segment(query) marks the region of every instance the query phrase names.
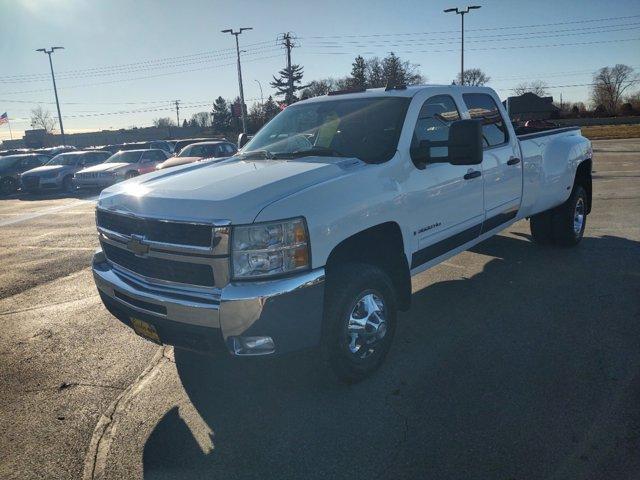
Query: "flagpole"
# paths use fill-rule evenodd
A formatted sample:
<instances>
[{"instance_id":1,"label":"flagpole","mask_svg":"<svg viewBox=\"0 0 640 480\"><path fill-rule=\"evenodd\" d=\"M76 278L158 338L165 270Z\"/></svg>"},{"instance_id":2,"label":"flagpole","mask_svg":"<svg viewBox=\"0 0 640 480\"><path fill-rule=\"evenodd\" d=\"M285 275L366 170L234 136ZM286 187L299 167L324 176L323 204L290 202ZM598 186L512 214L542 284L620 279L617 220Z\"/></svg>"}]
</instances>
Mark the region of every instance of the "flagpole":
<instances>
[{"instance_id":1,"label":"flagpole","mask_svg":"<svg viewBox=\"0 0 640 480\"><path fill-rule=\"evenodd\" d=\"M12 131L10 123L8 116L7 117L7 123L9 127L10 133L10 139L13 140L12 133Z\"/></svg>"}]
</instances>

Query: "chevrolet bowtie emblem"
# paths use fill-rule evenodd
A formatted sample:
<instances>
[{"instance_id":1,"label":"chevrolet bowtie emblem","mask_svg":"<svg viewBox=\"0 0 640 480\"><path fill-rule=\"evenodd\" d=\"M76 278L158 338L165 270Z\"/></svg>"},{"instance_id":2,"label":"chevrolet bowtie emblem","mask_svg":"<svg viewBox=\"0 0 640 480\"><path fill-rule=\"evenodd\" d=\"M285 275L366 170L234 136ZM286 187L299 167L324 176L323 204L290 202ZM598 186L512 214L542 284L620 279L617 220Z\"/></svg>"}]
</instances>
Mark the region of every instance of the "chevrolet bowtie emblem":
<instances>
[{"instance_id":1,"label":"chevrolet bowtie emblem","mask_svg":"<svg viewBox=\"0 0 640 480\"><path fill-rule=\"evenodd\" d=\"M127 243L127 248L137 256L142 256L146 255L149 251L149 245L144 243L144 237L140 236L132 235L131 239Z\"/></svg>"}]
</instances>

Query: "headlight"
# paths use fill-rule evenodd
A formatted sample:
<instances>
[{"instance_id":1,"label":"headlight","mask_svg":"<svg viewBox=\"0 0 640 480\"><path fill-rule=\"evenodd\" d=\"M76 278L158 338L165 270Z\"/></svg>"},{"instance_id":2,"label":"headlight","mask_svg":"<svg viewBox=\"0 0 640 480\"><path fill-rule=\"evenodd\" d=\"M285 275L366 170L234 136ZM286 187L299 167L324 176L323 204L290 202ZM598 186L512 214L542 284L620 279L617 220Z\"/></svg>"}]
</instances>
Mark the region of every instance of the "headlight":
<instances>
[{"instance_id":1,"label":"headlight","mask_svg":"<svg viewBox=\"0 0 640 480\"><path fill-rule=\"evenodd\" d=\"M289 220L263 223L241 226L233 226L232 231L231 251L232 267L232 278L237 279L259 278L289 273L310 268L309 244L306 223L302 217Z\"/></svg>"}]
</instances>

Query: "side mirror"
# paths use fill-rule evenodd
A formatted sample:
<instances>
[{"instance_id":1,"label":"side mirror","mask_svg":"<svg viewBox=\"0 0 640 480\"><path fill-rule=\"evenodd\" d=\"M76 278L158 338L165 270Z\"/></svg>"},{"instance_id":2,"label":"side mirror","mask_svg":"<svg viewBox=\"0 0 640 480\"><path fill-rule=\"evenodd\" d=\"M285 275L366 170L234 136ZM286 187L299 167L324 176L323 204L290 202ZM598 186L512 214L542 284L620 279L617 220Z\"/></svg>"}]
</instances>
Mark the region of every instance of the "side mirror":
<instances>
[{"instance_id":1,"label":"side mirror","mask_svg":"<svg viewBox=\"0 0 640 480\"><path fill-rule=\"evenodd\" d=\"M477 165L482 163L483 155L482 132L482 125L480 120L461 120L452 123L449 131L448 150L448 161L453 165Z\"/></svg>"},{"instance_id":2,"label":"side mirror","mask_svg":"<svg viewBox=\"0 0 640 480\"><path fill-rule=\"evenodd\" d=\"M238 147L241 148L248 143L249 139L248 135L245 133L240 133L238 137Z\"/></svg>"}]
</instances>

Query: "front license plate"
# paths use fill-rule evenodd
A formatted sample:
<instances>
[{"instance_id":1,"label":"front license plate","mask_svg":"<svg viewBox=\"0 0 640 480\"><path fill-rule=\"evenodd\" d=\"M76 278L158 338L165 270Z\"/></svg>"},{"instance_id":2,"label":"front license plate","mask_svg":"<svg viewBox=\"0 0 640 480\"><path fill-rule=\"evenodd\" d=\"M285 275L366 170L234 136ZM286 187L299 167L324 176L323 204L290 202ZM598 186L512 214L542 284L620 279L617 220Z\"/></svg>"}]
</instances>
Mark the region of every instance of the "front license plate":
<instances>
[{"instance_id":1,"label":"front license plate","mask_svg":"<svg viewBox=\"0 0 640 480\"><path fill-rule=\"evenodd\" d=\"M132 325L135 332L139 335L143 337L156 343L161 344L159 336L155 327L147 322L141 320L136 318L131 318Z\"/></svg>"}]
</instances>

